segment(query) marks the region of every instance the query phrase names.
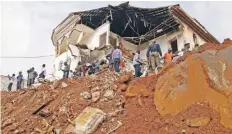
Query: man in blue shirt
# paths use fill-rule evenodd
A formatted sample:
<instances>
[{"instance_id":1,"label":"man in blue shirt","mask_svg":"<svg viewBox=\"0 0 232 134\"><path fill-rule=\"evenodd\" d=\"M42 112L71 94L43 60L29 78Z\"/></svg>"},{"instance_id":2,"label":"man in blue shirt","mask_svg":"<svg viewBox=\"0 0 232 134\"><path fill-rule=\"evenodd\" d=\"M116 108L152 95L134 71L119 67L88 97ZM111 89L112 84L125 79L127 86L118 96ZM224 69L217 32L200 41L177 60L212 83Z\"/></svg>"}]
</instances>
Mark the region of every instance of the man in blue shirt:
<instances>
[{"instance_id":1,"label":"man in blue shirt","mask_svg":"<svg viewBox=\"0 0 232 134\"><path fill-rule=\"evenodd\" d=\"M21 89L22 82L23 80L23 76L21 71L20 71L17 77L17 90Z\"/></svg>"},{"instance_id":2,"label":"man in blue shirt","mask_svg":"<svg viewBox=\"0 0 232 134\"><path fill-rule=\"evenodd\" d=\"M113 50L112 57L114 64L115 73L116 72L120 72L119 66L120 64L120 62L122 58L122 52L119 48L119 46L116 46L115 50Z\"/></svg>"},{"instance_id":3,"label":"man in blue shirt","mask_svg":"<svg viewBox=\"0 0 232 134\"><path fill-rule=\"evenodd\" d=\"M156 68L157 67L161 67L160 64L160 57L162 57L162 52L159 44L156 44L155 40L148 48L147 51L146 55L148 59L150 62L151 66L151 70L154 72Z\"/></svg>"}]
</instances>

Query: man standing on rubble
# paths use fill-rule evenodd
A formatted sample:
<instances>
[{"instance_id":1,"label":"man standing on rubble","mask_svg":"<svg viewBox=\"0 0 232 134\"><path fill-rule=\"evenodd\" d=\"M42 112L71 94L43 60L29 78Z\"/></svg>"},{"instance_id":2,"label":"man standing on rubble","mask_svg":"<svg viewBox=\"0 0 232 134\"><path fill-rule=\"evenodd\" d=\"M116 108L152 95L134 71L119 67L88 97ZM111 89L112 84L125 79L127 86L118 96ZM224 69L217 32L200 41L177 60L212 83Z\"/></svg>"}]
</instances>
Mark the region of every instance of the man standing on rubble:
<instances>
[{"instance_id":1,"label":"man standing on rubble","mask_svg":"<svg viewBox=\"0 0 232 134\"><path fill-rule=\"evenodd\" d=\"M15 75L14 73L11 77L8 75L9 80L8 89L10 92L12 89L12 87L15 80Z\"/></svg>"},{"instance_id":2,"label":"man standing on rubble","mask_svg":"<svg viewBox=\"0 0 232 134\"><path fill-rule=\"evenodd\" d=\"M114 50L114 48L112 47L107 55L106 56L107 61L108 59L108 64L109 68L112 68L114 63L113 61L112 54Z\"/></svg>"},{"instance_id":3,"label":"man standing on rubble","mask_svg":"<svg viewBox=\"0 0 232 134\"><path fill-rule=\"evenodd\" d=\"M39 78L41 78L45 79L46 73L45 65L46 66L44 63L42 66L41 72L39 76Z\"/></svg>"},{"instance_id":4,"label":"man standing on rubble","mask_svg":"<svg viewBox=\"0 0 232 134\"><path fill-rule=\"evenodd\" d=\"M33 83L34 85L35 75L35 71L33 66L29 71L28 69L29 74L28 81L28 87L30 87Z\"/></svg>"},{"instance_id":5,"label":"man standing on rubble","mask_svg":"<svg viewBox=\"0 0 232 134\"><path fill-rule=\"evenodd\" d=\"M140 52L138 49L134 55L133 60L133 64L135 71L135 77L140 77L141 75L141 65L142 65L140 57Z\"/></svg>"},{"instance_id":6,"label":"man standing on rubble","mask_svg":"<svg viewBox=\"0 0 232 134\"><path fill-rule=\"evenodd\" d=\"M157 66L158 68L161 67L160 64L160 57L162 56L162 52L159 44L156 44L155 40L148 48L147 51L146 55L148 60L150 60L151 68L152 71L154 72Z\"/></svg>"},{"instance_id":7,"label":"man standing on rubble","mask_svg":"<svg viewBox=\"0 0 232 134\"><path fill-rule=\"evenodd\" d=\"M115 72L120 72L119 66L120 64L120 62L122 58L122 52L119 47L120 46L116 46L115 49L112 54L113 64L114 62L114 68Z\"/></svg>"},{"instance_id":8,"label":"man standing on rubble","mask_svg":"<svg viewBox=\"0 0 232 134\"><path fill-rule=\"evenodd\" d=\"M20 71L17 77L17 90L21 89L21 87L23 80L23 76L21 71Z\"/></svg>"},{"instance_id":9,"label":"man standing on rubble","mask_svg":"<svg viewBox=\"0 0 232 134\"><path fill-rule=\"evenodd\" d=\"M63 72L63 78L68 78L69 74L70 67L67 62L64 62L64 68L60 70L64 71Z\"/></svg>"}]
</instances>

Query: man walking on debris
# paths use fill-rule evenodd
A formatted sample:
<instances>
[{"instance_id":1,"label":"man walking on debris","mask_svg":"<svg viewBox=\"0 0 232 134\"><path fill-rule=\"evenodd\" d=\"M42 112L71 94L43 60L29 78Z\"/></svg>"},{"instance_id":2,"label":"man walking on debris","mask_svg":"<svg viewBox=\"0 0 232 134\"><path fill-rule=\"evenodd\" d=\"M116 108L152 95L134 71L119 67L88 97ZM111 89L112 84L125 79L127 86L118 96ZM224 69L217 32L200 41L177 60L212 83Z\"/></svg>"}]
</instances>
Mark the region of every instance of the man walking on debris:
<instances>
[{"instance_id":1,"label":"man walking on debris","mask_svg":"<svg viewBox=\"0 0 232 134\"><path fill-rule=\"evenodd\" d=\"M140 77L141 75L141 66L142 64L140 58L140 52L138 49L134 55L133 60L133 64L135 71L135 77Z\"/></svg>"},{"instance_id":2,"label":"man walking on debris","mask_svg":"<svg viewBox=\"0 0 232 134\"><path fill-rule=\"evenodd\" d=\"M64 68L60 70L64 71L63 72L63 78L68 78L69 74L70 67L67 62L64 62Z\"/></svg>"},{"instance_id":3,"label":"man walking on debris","mask_svg":"<svg viewBox=\"0 0 232 134\"><path fill-rule=\"evenodd\" d=\"M39 76L39 78L41 78L45 79L46 75L46 71L45 66L47 65L43 64L42 67L41 72Z\"/></svg>"},{"instance_id":4,"label":"man walking on debris","mask_svg":"<svg viewBox=\"0 0 232 134\"><path fill-rule=\"evenodd\" d=\"M161 67L160 64L160 57L162 56L162 52L159 44L156 44L155 40L153 43L153 44L148 47L146 55L148 59L150 62L151 66L151 70L154 72L157 66L158 68Z\"/></svg>"},{"instance_id":5,"label":"man walking on debris","mask_svg":"<svg viewBox=\"0 0 232 134\"><path fill-rule=\"evenodd\" d=\"M114 68L115 72L120 72L119 66L120 64L120 62L122 58L122 52L119 47L120 46L116 46L115 49L112 54L112 58L114 63Z\"/></svg>"},{"instance_id":6,"label":"man walking on debris","mask_svg":"<svg viewBox=\"0 0 232 134\"><path fill-rule=\"evenodd\" d=\"M23 80L23 76L21 71L20 71L17 77L17 90L21 89L22 82Z\"/></svg>"},{"instance_id":7,"label":"man walking on debris","mask_svg":"<svg viewBox=\"0 0 232 134\"><path fill-rule=\"evenodd\" d=\"M114 63L113 61L112 54L114 50L114 48L111 48L111 49L107 55L106 56L107 61L108 59L108 64L109 68L112 68Z\"/></svg>"},{"instance_id":8,"label":"man walking on debris","mask_svg":"<svg viewBox=\"0 0 232 134\"><path fill-rule=\"evenodd\" d=\"M9 81L8 88L9 91L13 90L12 89L12 87L15 80L15 74L13 74L11 78L8 74Z\"/></svg>"}]
</instances>

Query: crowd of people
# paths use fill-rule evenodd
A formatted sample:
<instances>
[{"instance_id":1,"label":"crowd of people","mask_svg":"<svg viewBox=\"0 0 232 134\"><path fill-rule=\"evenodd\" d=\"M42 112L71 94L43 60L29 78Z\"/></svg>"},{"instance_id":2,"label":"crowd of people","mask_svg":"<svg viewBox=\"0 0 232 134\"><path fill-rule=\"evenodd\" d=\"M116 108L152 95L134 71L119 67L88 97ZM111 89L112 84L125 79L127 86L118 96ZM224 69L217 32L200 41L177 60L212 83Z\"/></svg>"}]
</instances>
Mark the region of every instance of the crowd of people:
<instances>
[{"instance_id":1,"label":"crowd of people","mask_svg":"<svg viewBox=\"0 0 232 134\"><path fill-rule=\"evenodd\" d=\"M33 67L28 70L27 71L27 87L33 86L31 85L35 83L35 80L37 77L40 78L45 79L46 75L46 67L45 69L46 65L44 63L42 66L41 73L40 72L39 77L38 77L38 73L36 72L34 67ZM16 89L18 90L22 88L23 82L24 77L23 76L21 70L18 74L18 75L16 78L15 74L11 74L13 75L11 76L8 75L9 80L8 89L10 92L12 89L12 87L15 81L16 81Z\"/></svg>"},{"instance_id":2,"label":"crowd of people","mask_svg":"<svg viewBox=\"0 0 232 134\"><path fill-rule=\"evenodd\" d=\"M177 60L179 58L184 55L185 52L190 52L190 45L189 43L185 44L183 49L180 51L172 52L174 51L170 48L169 47L168 52L165 53L163 57L162 56L162 51L159 44L158 44L154 41L148 48L146 54L147 59L148 63L148 68L149 72L155 72L157 68L158 73L162 67L162 61L161 63L162 59L164 62L163 64L166 65L171 64L169 63L174 62L174 64ZM135 77L139 77L142 75L141 71L141 67L144 63L141 60L140 55L140 51L138 50L137 49L136 53L133 53L134 56L133 60L133 64L135 72ZM196 44L193 49L193 51L197 51L199 46L200 45Z\"/></svg>"},{"instance_id":3,"label":"crowd of people","mask_svg":"<svg viewBox=\"0 0 232 134\"><path fill-rule=\"evenodd\" d=\"M94 61L92 64L86 63L88 64L82 64L79 62L74 70L70 70L70 65L66 62L64 62L64 66L60 68L60 71L64 72L63 73L63 78L71 78L80 77L88 75L94 74L100 71L100 68L109 68L114 71L118 73L122 71L125 66L125 61L123 57L123 54L119 46L114 46L116 47L112 48L106 56L106 60L99 61L99 60ZM157 68L158 72L162 67L161 62L162 58L164 61L164 65L167 65L172 62L176 62L178 58L182 56L185 52L189 52L190 46L189 44L185 44L184 48L180 52L178 51L174 53L170 47L168 50L169 51L165 53L163 57L162 56L162 52L159 44L158 44L154 41L148 48L146 54L147 59L148 63L148 68L149 72L155 72ZM42 66L41 72L38 77L38 75L34 68L35 67L30 68L27 72L28 76L27 77L27 86L29 87L33 84L34 84L36 78L40 78L45 79L46 75L45 63ZM143 74L141 71L142 65L146 64L141 60L139 49L133 54L133 62L132 62L134 69L135 73L135 77L139 77ZM16 78L14 73L12 76L7 76L9 77L9 81L8 90L11 92L14 81L17 80L17 90L20 89L22 84L23 78L23 77L21 70ZM197 43L193 49L193 51L197 51L199 46Z\"/></svg>"}]
</instances>

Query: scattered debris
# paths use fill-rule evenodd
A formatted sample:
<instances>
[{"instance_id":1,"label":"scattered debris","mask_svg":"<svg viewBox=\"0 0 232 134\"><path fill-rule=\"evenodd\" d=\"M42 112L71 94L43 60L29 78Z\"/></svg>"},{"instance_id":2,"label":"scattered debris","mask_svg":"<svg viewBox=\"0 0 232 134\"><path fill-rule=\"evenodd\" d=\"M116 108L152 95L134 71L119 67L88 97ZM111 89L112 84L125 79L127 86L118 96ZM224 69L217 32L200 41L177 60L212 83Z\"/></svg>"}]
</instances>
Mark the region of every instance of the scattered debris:
<instances>
[{"instance_id":1,"label":"scattered debris","mask_svg":"<svg viewBox=\"0 0 232 134\"><path fill-rule=\"evenodd\" d=\"M213 133L218 132L232 134L232 129L223 126L230 126L231 122L230 117L231 113L229 109L230 107L231 97L229 88L231 81L231 75L230 52L226 46L202 46L198 52L185 56L174 64L163 68L160 73L140 78L132 78L125 80L121 83L117 82L121 74L124 77L129 74L125 72L121 73L115 73L107 69L97 74L75 79L62 79L58 85L53 82L54 90L49 89L50 83L45 83L36 88L39 90L30 90L24 89L14 92L1 91L2 111L2 133L57 133L73 133L77 128L75 118L86 116L83 121L85 125L89 121L94 124L89 125L93 133L101 134L104 133L131 133L135 134L142 133ZM202 87L196 88L189 93L187 91L198 84L182 86L193 79L186 78L187 75L195 75L197 71L192 71L195 66L195 60L199 63L196 57L206 53L204 49L215 49L214 56L220 55L221 58L220 63L215 65L208 61L214 61L217 57L212 60L206 56L203 56L203 60L198 60L205 63L198 67L210 66L211 71L211 75L217 77L208 77L207 68L201 73L201 68L193 80L198 83L201 78L206 77L206 81L200 81ZM96 108L107 114L107 116L104 114L104 122L101 121L103 115L97 114L90 118L86 118L95 113L91 112L82 113L86 107ZM210 122L203 121L199 123L195 120L202 117L206 117L210 118ZM95 93L100 94L95 103L92 100ZM202 103L201 97L206 100L211 98L218 98L213 99L206 103ZM68 87L62 90L62 82L67 83ZM223 87L223 90L216 89L214 83L218 84L217 87ZM200 96L206 91L214 91L206 95ZM50 104L46 104L51 98L55 98ZM119 120L123 122L123 128L118 122ZM97 123L96 128L92 130L92 126ZM121 84L125 87L122 91L120 88ZM188 60L194 57L194 62ZM215 68L219 65L219 69ZM168 114L170 112L176 114ZM190 63L191 66L186 66ZM200 94L195 94L200 91ZM190 62L187 64L184 62ZM184 109L180 108L187 107ZM208 96L208 98L203 97Z\"/></svg>"},{"instance_id":2,"label":"scattered debris","mask_svg":"<svg viewBox=\"0 0 232 134\"><path fill-rule=\"evenodd\" d=\"M110 130L110 131L106 133L109 134L110 134L122 126L122 122L120 121L118 121L118 125L111 129Z\"/></svg>"}]
</instances>

